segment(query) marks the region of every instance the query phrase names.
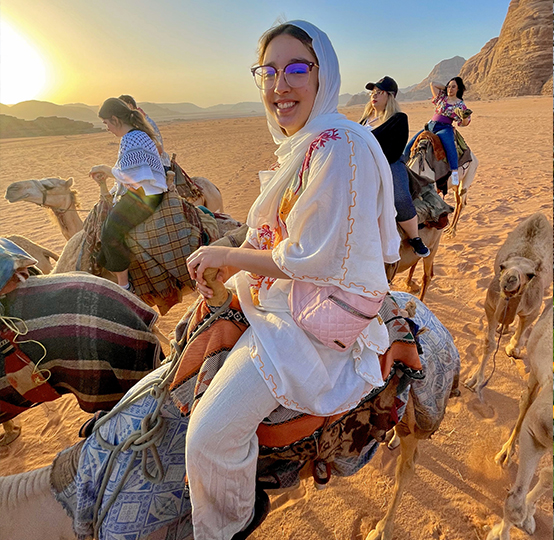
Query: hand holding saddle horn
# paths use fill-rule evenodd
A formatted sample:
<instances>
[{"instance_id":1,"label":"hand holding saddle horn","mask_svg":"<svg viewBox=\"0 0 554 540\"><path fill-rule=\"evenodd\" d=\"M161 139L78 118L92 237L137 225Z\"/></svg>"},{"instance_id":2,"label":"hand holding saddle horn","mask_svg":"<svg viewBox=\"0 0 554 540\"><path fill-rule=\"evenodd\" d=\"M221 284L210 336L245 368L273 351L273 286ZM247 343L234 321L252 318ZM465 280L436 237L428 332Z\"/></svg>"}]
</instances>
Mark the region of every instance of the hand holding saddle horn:
<instances>
[{"instance_id":1,"label":"hand holding saddle horn","mask_svg":"<svg viewBox=\"0 0 554 540\"><path fill-rule=\"evenodd\" d=\"M204 272L203 277L206 282L206 284L213 292L213 297L205 299L207 305L214 307L218 307L224 304L228 297L228 292L224 285L217 277L219 269L215 268L207 268Z\"/></svg>"}]
</instances>

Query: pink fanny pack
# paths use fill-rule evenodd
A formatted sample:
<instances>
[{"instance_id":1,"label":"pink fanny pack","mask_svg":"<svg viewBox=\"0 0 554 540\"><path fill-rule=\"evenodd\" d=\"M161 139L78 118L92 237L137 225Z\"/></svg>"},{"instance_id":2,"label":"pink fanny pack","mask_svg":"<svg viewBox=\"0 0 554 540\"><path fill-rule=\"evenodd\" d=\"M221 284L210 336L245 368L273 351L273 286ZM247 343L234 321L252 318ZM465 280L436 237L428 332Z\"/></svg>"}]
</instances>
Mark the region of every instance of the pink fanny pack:
<instances>
[{"instance_id":1,"label":"pink fanny pack","mask_svg":"<svg viewBox=\"0 0 554 540\"><path fill-rule=\"evenodd\" d=\"M288 300L293 319L299 327L308 332L325 345L333 349L340 351L347 349L354 343L361 333L377 315L385 296L370 298L347 292L335 286L329 286L321 287L309 282L293 280L292 286Z\"/></svg>"}]
</instances>

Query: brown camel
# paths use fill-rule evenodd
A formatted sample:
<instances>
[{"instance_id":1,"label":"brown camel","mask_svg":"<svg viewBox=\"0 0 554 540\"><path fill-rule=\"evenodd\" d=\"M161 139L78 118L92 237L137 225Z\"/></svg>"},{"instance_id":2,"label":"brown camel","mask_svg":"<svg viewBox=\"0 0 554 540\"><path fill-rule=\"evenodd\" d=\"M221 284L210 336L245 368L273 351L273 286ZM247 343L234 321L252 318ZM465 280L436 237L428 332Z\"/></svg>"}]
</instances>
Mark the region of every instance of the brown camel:
<instances>
[{"instance_id":1,"label":"brown camel","mask_svg":"<svg viewBox=\"0 0 554 540\"><path fill-rule=\"evenodd\" d=\"M499 465L506 466L511 460L516 444L519 438L519 466L515 481L506 498L502 522L493 527L486 540L510 540L510 528L515 525L531 535L535 532L535 503L543 493L552 493L552 465L544 467L539 473L539 478L534 488L529 491L533 477L542 456L550 451L552 442L552 421L551 406L553 381L552 364L552 299L550 299L540 318L530 333L527 362L530 370L527 386L521 397L519 406L520 410L516 424L508 440L494 459Z\"/></svg>"},{"instance_id":2,"label":"brown camel","mask_svg":"<svg viewBox=\"0 0 554 540\"><path fill-rule=\"evenodd\" d=\"M518 315L518 326L505 351L508 356L519 358L528 338L528 331L540 313L543 296L552 283L553 256L552 251L552 226L543 214L535 213L520 223L509 235L497 254L494 264L495 274L489 286L486 297L485 310L488 326L488 330L485 337L483 354L480 364L465 382L466 387L476 392L482 402L485 383L485 368L495 349L495 334L499 326L503 329L508 328Z\"/></svg>"},{"instance_id":3,"label":"brown camel","mask_svg":"<svg viewBox=\"0 0 554 540\"><path fill-rule=\"evenodd\" d=\"M68 240L83 228L83 222L79 215L78 209L77 192L72 189L73 177L66 180L58 178L46 178L39 180L28 180L16 182L9 185L6 191L5 198L11 203L22 202L29 202L47 208L52 211L64 237Z\"/></svg>"},{"instance_id":4,"label":"brown camel","mask_svg":"<svg viewBox=\"0 0 554 540\"><path fill-rule=\"evenodd\" d=\"M423 300L433 276L433 266L435 257L437 253L444 227L447 222L447 217L454 209L443 201L441 197L435 191L434 184L429 184L420 188L420 195L413 200L418 216L420 236L431 253L423 259L424 271L421 288L412 280L417 264L422 258L417 256L408 242L408 237L399 226L398 230L402 240L399 253L401 258L396 264L386 265L387 277L391 283L396 274L409 269L406 285L412 293L420 291L419 299Z\"/></svg>"}]
</instances>

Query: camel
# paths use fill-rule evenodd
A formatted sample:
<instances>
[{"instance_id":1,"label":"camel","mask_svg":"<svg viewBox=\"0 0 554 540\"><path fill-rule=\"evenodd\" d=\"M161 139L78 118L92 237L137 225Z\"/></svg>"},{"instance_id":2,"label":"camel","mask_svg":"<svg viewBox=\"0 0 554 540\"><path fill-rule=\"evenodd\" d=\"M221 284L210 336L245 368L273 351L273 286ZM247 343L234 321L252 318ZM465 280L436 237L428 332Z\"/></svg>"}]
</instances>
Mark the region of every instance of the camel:
<instances>
[{"instance_id":1,"label":"camel","mask_svg":"<svg viewBox=\"0 0 554 540\"><path fill-rule=\"evenodd\" d=\"M405 284L411 292L415 292L419 289L417 285L413 280L413 276L416 268L421 258L415 254L408 242L408 237L403 231L399 229L401 237L400 251L399 249L400 258L399 262L387 267L387 277L391 283L397 273L403 272L409 269ZM430 255L423 259L423 274L422 283L420 289L419 300L423 301L427 290L433 277L433 269L434 261L440 242L443 230L426 226L419 231L421 238L430 251Z\"/></svg>"},{"instance_id":2,"label":"camel","mask_svg":"<svg viewBox=\"0 0 554 540\"><path fill-rule=\"evenodd\" d=\"M57 177L38 180L28 180L16 182L9 185L4 196L9 203L28 202L47 208L51 210L63 236L68 240L83 228L83 223L79 215L77 195L76 191L72 189L73 183L73 177L66 180Z\"/></svg>"},{"instance_id":3,"label":"camel","mask_svg":"<svg viewBox=\"0 0 554 540\"><path fill-rule=\"evenodd\" d=\"M423 187L419 196L414 201L420 225L419 234L425 244L429 249L430 253L427 257L423 258L423 265L424 269L419 298L422 302L433 276L433 270L434 260L437 253L443 231L444 223L447 215L453 211L452 207L446 204L436 192L433 183ZM396 274L410 269L405 283L411 292L417 292L418 287L413 280L413 276L418 263L422 258L417 256L408 242L408 237L402 229L397 227L401 238L400 251L399 249L400 261L391 265L385 265L389 282L393 280Z\"/></svg>"},{"instance_id":4,"label":"camel","mask_svg":"<svg viewBox=\"0 0 554 540\"><path fill-rule=\"evenodd\" d=\"M25 237L17 235L12 235L4 237L20 247L35 259L37 260L37 264L35 265L43 274L47 274L51 272L53 268L52 261L57 262L59 259L59 255L45 247L32 241Z\"/></svg>"},{"instance_id":5,"label":"camel","mask_svg":"<svg viewBox=\"0 0 554 540\"><path fill-rule=\"evenodd\" d=\"M411 157L407 162L407 166L416 173L434 182L439 180L449 173L448 165L437 160L431 144L428 139L418 139L414 144ZM455 237L458 223L462 210L467 203L468 189L474 181L479 162L474 154L470 151L471 160L464 163L460 166L460 182L458 186L452 186L450 178L448 180L448 187L453 189L455 197L455 209L449 225L445 228L444 233L447 237ZM438 143L440 146L440 141L437 136Z\"/></svg>"},{"instance_id":6,"label":"camel","mask_svg":"<svg viewBox=\"0 0 554 540\"><path fill-rule=\"evenodd\" d=\"M519 438L519 465L515 481L506 498L502 521L494 526L487 536L487 540L510 540L510 528L514 525L531 535L535 532L535 503L543 493L552 493L552 466L545 466L539 473L539 478L534 488L529 492L532 479L542 456L551 450L552 438L552 420L551 409L553 378L552 367L552 298L530 334L527 361L529 368L529 377L526 388L521 397L519 405L520 411L516 424L508 440L494 459L499 465L506 466L511 460L516 444Z\"/></svg>"},{"instance_id":7,"label":"camel","mask_svg":"<svg viewBox=\"0 0 554 540\"><path fill-rule=\"evenodd\" d=\"M73 177L66 180L56 177L37 180L26 180L15 182L9 185L4 196L9 203L28 202L51 209L63 235L67 240L83 229L83 222L79 214L77 193L73 188ZM201 177L192 177L191 180L198 189L197 196L198 201L191 204L202 204L212 212L223 212L223 204L221 194L215 185L205 178ZM101 195L108 195L108 190L101 188Z\"/></svg>"},{"instance_id":8,"label":"camel","mask_svg":"<svg viewBox=\"0 0 554 540\"><path fill-rule=\"evenodd\" d=\"M465 382L465 386L476 392L480 400L483 401L483 389L486 385L484 378L486 365L495 349L495 335L497 328L501 326L500 334L512 323L517 315L519 320L516 330L505 350L509 357L520 358L522 350L525 346L530 328L540 313L543 297L552 282L553 272L552 237L553 231L552 226L543 214L536 213L523 221L510 233L498 252L494 262L494 275L488 287L485 304L485 311L488 327L484 342L483 355L480 364Z\"/></svg>"},{"instance_id":9,"label":"camel","mask_svg":"<svg viewBox=\"0 0 554 540\"><path fill-rule=\"evenodd\" d=\"M12 183L6 190L6 199L11 202L28 201L51 209L60 226L62 232L68 241L52 271L54 273L63 273L76 270L83 270L88 271L92 267L90 257L90 250L84 249L86 236L83 230L83 223L78 214L77 205L77 192L72 189L73 179L64 180L60 178L47 178L40 180L29 180ZM217 224L213 218L199 211L199 219L212 240L221 236L218 223L222 222L222 228L236 223L230 216L222 215L216 216ZM165 302L160 300L161 304L157 301L143 295L143 299L149 303L156 301L163 315L182 295L193 291L186 284L186 279L182 279L182 288L176 297ZM105 182L100 184L100 199L105 204L109 204L111 197ZM218 193L217 197L211 197L214 201L216 211L223 207L220 193L212 183L213 189ZM116 282L114 274L102 268L100 276ZM208 187L209 181L200 180L200 184ZM207 197L202 201L208 205ZM212 220L208 225L205 220ZM185 268L183 264L178 268Z\"/></svg>"},{"instance_id":10,"label":"camel","mask_svg":"<svg viewBox=\"0 0 554 540\"><path fill-rule=\"evenodd\" d=\"M365 540L391 540L393 535L394 517L404 491L414 473L420 439L428 438L438 427L445 411L447 401L456 379L459 368L459 357L451 336L426 306L407 293L394 293L394 298L404 308L409 302L416 303L415 323L428 330L420 334L423 357L428 365L427 382L432 379L437 383L447 371L451 375L433 395L439 396L437 414L433 422L423 427L419 425L416 399L411 392L405 413L398 427L401 443L401 452L397 465L393 500L385 516L367 536ZM54 467L50 466L27 473L0 478L0 515L10 515L10 520L0 520L0 537L15 540L35 540L40 522L40 539L45 540L71 540L76 538L72 528L72 520L56 500L50 487L53 480L50 476ZM132 537L138 540L159 540L168 538L168 530L183 540L193 540L190 518L190 502L183 493L182 480L185 474L184 459L177 463L174 458L171 462L171 476L163 481L172 483L167 485L177 497L172 499L171 505L157 506L157 516L160 520L159 530L141 530L141 534ZM162 408L165 425L164 432L170 439L159 442L161 465L167 471L163 449L172 447L173 435L178 433L179 445L178 455L182 457L187 419L181 416L171 400L166 400ZM149 387L148 379L158 381L164 378L163 370L168 366L163 366L136 384L137 401L132 404L134 416L141 409L143 415L160 407L151 393L145 390ZM85 474L91 478L97 478L96 467L104 467L88 456L87 444L96 440L94 434L81 446L72 447L57 458L73 463L87 463L93 467ZM127 491L150 493L151 481L143 476L137 460L131 456L129 463L133 467L126 469L134 480L116 492L118 497L125 498ZM121 411L101 426L103 436L113 432L113 442L119 441L123 434L118 426L124 427L126 421L119 417ZM129 457L129 452L122 452L115 460L115 470L123 470ZM110 519L110 508L100 504L99 514L106 512L106 520ZM112 533L109 538L121 540L127 537L124 532ZM68 511L75 515L77 500L73 498ZM154 461L149 459L148 474L154 474ZM120 512L120 507L116 498L113 512ZM412 393L415 386L425 382L419 381L412 384ZM104 538L101 527L99 538ZM109 498L106 491L103 502ZM165 507L170 512L163 515ZM130 400L130 394L124 400Z\"/></svg>"}]
</instances>

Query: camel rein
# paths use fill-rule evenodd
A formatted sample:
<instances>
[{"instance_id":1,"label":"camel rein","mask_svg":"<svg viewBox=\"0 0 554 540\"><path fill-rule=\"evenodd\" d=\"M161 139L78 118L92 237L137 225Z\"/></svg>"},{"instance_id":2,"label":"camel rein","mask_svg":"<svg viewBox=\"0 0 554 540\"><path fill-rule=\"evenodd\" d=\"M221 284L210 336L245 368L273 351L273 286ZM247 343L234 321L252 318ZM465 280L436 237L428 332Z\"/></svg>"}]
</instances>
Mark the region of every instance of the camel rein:
<instances>
[{"instance_id":1,"label":"camel rein","mask_svg":"<svg viewBox=\"0 0 554 540\"><path fill-rule=\"evenodd\" d=\"M483 388L487 386L495 371L496 367L496 355L499 349L501 339L504 331L505 325L505 320L510 299L507 296L505 299L505 305L502 320L500 332L497 342L496 348L493 354L492 361L493 359L493 368L491 373L487 379L483 382Z\"/></svg>"},{"instance_id":2,"label":"camel rein","mask_svg":"<svg viewBox=\"0 0 554 540\"><path fill-rule=\"evenodd\" d=\"M73 200L71 200L67 208L62 210L51 207L46 204L47 199L48 195L48 190L42 185L40 181L36 180L31 180L34 184L41 193L42 195L42 204L36 203L39 207L45 207L50 209L57 215L63 215L67 212L71 210L71 207L73 203ZM89 210L83 210L74 208L72 211L79 212L89 212Z\"/></svg>"},{"instance_id":3,"label":"camel rein","mask_svg":"<svg viewBox=\"0 0 554 540\"><path fill-rule=\"evenodd\" d=\"M156 446L161 440L165 432L165 420L160 414L161 408L169 394L169 386L177 370L181 356L185 354L191 343L223 313L228 309L232 299L232 293L226 289L227 298L190 337L181 354L177 353L178 348L186 337L186 331L176 347L173 339L171 356L164 362L166 369L145 387L137 390L133 390L127 395L107 414L98 419L93 428L93 433L97 441L102 448L109 451L110 455L94 507L93 520L94 537L99 539L99 532L104 519L124 485L132 469L137 454L141 453L141 468L143 476L151 483L158 484L162 482L164 474L163 466ZM155 410L144 417L141 422L140 428L131 433L117 445L113 445L104 439L100 433L99 429L116 415L147 395L152 395L157 402ZM119 454L129 450L133 452L128 464L114 491L100 512L100 507L109 481ZM152 452L155 470L152 475L147 469L148 449Z\"/></svg>"}]
</instances>

